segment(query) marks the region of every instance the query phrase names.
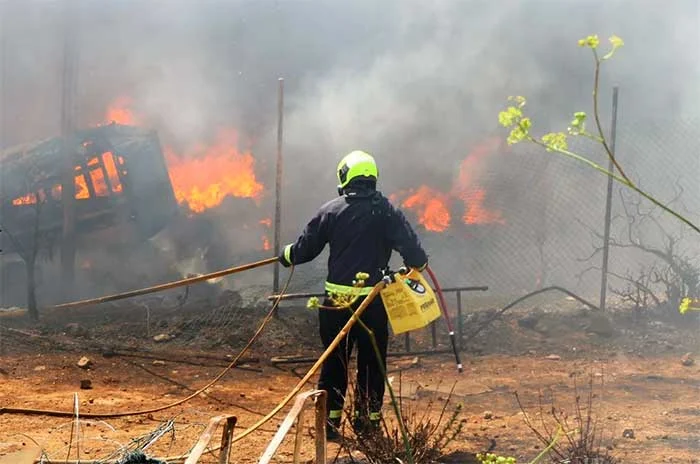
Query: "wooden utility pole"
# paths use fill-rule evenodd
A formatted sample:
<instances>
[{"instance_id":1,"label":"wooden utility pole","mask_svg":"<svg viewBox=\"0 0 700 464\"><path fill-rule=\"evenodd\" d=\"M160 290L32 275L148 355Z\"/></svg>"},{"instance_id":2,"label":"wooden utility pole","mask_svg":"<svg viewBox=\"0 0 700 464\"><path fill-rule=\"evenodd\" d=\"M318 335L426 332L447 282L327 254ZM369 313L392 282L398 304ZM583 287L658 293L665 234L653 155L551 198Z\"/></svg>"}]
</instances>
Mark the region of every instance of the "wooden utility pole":
<instances>
[{"instance_id":1,"label":"wooden utility pole","mask_svg":"<svg viewBox=\"0 0 700 464\"><path fill-rule=\"evenodd\" d=\"M7 76L6 76L8 30L7 29L9 22L7 18L9 11L9 2L0 2L0 151L4 149L7 143L6 136L6 116L5 109L7 104L6 97ZM4 184L0 184L0 188L4 189Z\"/></svg>"},{"instance_id":2,"label":"wooden utility pole","mask_svg":"<svg viewBox=\"0 0 700 464\"><path fill-rule=\"evenodd\" d=\"M0 152L6 147L7 143L6 113L5 109L7 105L6 96L9 94L6 89L7 85L7 73L8 29L9 21L7 17L9 13L9 2L0 2ZM4 183L0 183L0 189L4 190Z\"/></svg>"},{"instance_id":3,"label":"wooden utility pole","mask_svg":"<svg viewBox=\"0 0 700 464\"><path fill-rule=\"evenodd\" d=\"M76 20L78 12L75 0L64 0L62 85L61 92L61 131L63 143L62 190L63 220L63 229L61 249L62 286L64 299L71 299L73 290L75 278L75 261L76 249L75 232L76 214L74 160L74 144L70 141L75 130L77 81L76 77L77 59L77 53L76 32L78 25Z\"/></svg>"},{"instance_id":4,"label":"wooden utility pole","mask_svg":"<svg viewBox=\"0 0 700 464\"><path fill-rule=\"evenodd\" d=\"M0 153L4 149L7 143L6 134L6 116L5 109L7 105L6 96L8 94L6 91L7 81L6 74L7 52L8 48L7 46L8 34L7 27L9 23L7 19L7 15L9 11L8 2L0 2ZM0 307L4 306L4 291L6 286L5 273L2 273L2 279L0 282ZM0 202L5 196L5 183L0 181ZM3 232L0 227L0 235Z\"/></svg>"}]
</instances>

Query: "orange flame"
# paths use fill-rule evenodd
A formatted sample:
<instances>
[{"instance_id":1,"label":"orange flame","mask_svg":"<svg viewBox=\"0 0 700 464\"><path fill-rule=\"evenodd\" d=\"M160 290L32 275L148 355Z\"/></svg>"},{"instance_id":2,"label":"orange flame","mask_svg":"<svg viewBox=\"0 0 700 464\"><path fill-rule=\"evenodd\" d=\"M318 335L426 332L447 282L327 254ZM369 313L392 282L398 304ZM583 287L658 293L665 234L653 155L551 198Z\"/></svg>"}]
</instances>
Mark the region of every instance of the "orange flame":
<instances>
[{"instance_id":1,"label":"orange flame","mask_svg":"<svg viewBox=\"0 0 700 464\"><path fill-rule=\"evenodd\" d=\"M27 205L35 204L36 202L36 195L32 193L33 194L28 194L24 196L17 198L12 201L12 204L16 206Z\"/></svg>"},{"instance_id":2,"label":"orange flame","mask_svg":"<svg viewBox=\"0 0 700 464\"><path fill-rule=\"evenodd\" d=\"M187 204L190 210L197 213L219 205L228 196L259 199L263 191L263 185L257 181L254 170L254 157L248 152L240 152L237 148L237 134L232 131L223 131L219 135L215 144L209 147L198 146L184 157L179 156L170 148L165 147L165 155L171 180L177 201L181 204Z\"/></svg>"},{"instance_id":3,"label":"orange flame","mask_svg":"<svg viewBox=\"0 0 700 464\"><path fill-rule=\"evenodd\" d=\"M84 175L80 174L75 177L75 199L85 199L89 198L89 193ZM37 200L36 194L31 193L15 199L11 202L15 206L29 205L36 204ZM62 187L59 183L51 188L51 195L55 200L60 200L62 191ZM45 193L40 190L40 198L42 202L45 200Z\"/></svg>"},{"instance_id":4,"label":"orange flame","mask_svg":"<svg viewBox=\"0 0 700 464\"><path fill-rule=\"evenodd\" d=\"M486 196L486 192L483 188L479 186L478 178L483 166L483 159L501 147L501 139L493 137L488 139L479 145L462 161L456 183L453 186L452 193L463 201L465 209L462 219L465 224L506 224L499 211L491 211L485 208L484 203Z\"/></svg>"},{"instance_id":5,"label":"orange flame","mask_svg":"<svg viewBox=\"0 0 700 464\"><path fill-rule=\"evenodd\" d=\"M505 224L506 222L502 217L500 211L491 211L486 209L483 205L484 199L486 195L486 191L482 189L475 189L467 196L462 198L465 204L465 211L463 217L464 224Z\"/></svg>"},{"instance_id":6,"label":"orange flame","mask_svg":"<svg viewBox=\"0 0 700 464\"><path fill-rule=\"evenodd\" d=\"M497 138L492 138L479 145L462 161L458 175L448 194L424 185L420 187L401 203L403 207L415 211L418 217L418 222L428 230L436 232L442 232L449 228L451 220L449 207L452 197L463 201L465 210L461 220L467 225L482 224L506 224L500 212L487 209L484 205L486 192L479 184L478 180L482 165L482 159L500 148L502 142ZM392 202L396 202L398 197L403 194L393 194L388 197Z\"/></svg>"},{"instance_id":7,"label":"orange flame","mask_svg":"<svg viewBox=\"0 0 700 464\"><path fill-rule=\"evenodd\" d=\"M411 209L415 209L418 215L418 221L428 230L438 232L444 231L449 227L451 219L449 209L449 196L442 193L427 186L423 185L402 202L402 206Z\"/></svg>"},{"instance_id":8,"label":"orange flame","mask_svg":"<svg viewBox=\"0 0 700 464\"><path fill-rule=\"evenodd\" d=\"M264 251L268 251L272 249L272 247L269 239L267 235L266 234L262 236L263 245L262 246ZM272 219L270 218L265 218L261 220L260 219L259 224L267 228L271 228L272 224Z\"/></svg>"},{"instance_id":9,"label":"orange flame","mask_svg":"<svg viewBox=\"0 0 700 464\"><path fill-rule=\"evenodd\" d=\"M112 152L106 152L96 157L91 159L87 164L96 196L101 197L110 195L109 189L105 177L105 171L109 180L109 185L114 193L121 193L122 187ZM85 188L85 198L89 197L86 184L83 176L79 176L82 184L80 188ZM103 171L102 167L99 167L100 161L102 161Z\"/></svg>"},{"instance_id":10,"label":"orange flame","mask_svg":"<svg viewBox=\"0 0 700 464\"><path fill-rule=\"evenodd\" d=\"M105 119L109 123L114 123L126 125L133 125L137 124L137 119L130 108L132 101L130 98L122 96L113 101L108 108Z\"/></svg>"},{"instance_id":11,"label":"orange flame","mask_svg":"<svg viewBox=\"0 0 700 464\"><path fill-rule=\"evenodd\" d=\"M164 153L176 200L182 205L186 204L190 211L198 213L219 205L228 196L259 200L264 187L256 178L254 170L254 157L248 152L242 152L237 149L238 137L234 130L220 132L214 144L210 146L199 145L184 153L176 153L172 148L165 146ZM116 99L110 104L105 117L106 121L129 125L141 124L142 119L131 110L132 98L123 96ZM121 191L121 185L118 181L117 170L110 152L110 163L105 159L104 164L114 191ZM104 188L100 191L107 191L104 179L98 174L92 183L100 183Z\"/></svg>"}]
</instances>

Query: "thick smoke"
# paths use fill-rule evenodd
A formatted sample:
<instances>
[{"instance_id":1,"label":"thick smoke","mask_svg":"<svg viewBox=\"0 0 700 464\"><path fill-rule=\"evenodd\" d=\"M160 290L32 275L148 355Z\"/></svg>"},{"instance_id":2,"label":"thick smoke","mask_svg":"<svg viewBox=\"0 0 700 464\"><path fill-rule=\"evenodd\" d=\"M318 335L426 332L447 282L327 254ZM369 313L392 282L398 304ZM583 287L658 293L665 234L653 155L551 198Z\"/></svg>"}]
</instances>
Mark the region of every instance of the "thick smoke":
<instances>
[{"instance_id":1,"label":"thick smoke","mask_svg":"<svg viewBox=\"0 0 700 464\"><path fill-rule=\"evenodd\" d=\"M316 208L334 194L334 169L339 156L358 147L375 153L380 166L382 188L387 194L425 184L447 192L455 181L462 159L492 135L504 136L495 120L508 95L526 95L540 131L564 130L573 110L591 111L592 59L588 50L576 48L577 39L598 32L605 48L608 35L619 34L627 43L601 74L601 100L605 127L609 127L610 87L621 85L620 122L627 132L621 134L620 155L651 191L668 192L667 185L678 171L657 171L662 159L672 156L691 179L697 176L696 152L682 149L667 154L662 146L626 144L644 131L644 121L661 120L670 127L697 116L699 4L692 0L678 0L662 5L653 0L587 1L369 1L341 2L307 1L184 1L83 3L70 18L79 40L78 113L81 126L101 122L108 103L121 96L131 97L134 110L171 145L184 148L212 138L218 129L235 127L255 155L260 178L268 189L264 201L235 204L234 210L260 208L272 215L276 129L277 77L286 78L283 242L292 240ZM444 235L419 230L438 268L457 284L466 281L520 288L535 284L536 267L547 267L550 281L569 281L577 259L591 253L588 233L575 219L599 228L606 179L533 148L524 153L499 150L478 165L479 181L487 190L486 206L502 211L509 225L487 229L456 226ZM63 14L59 2L4 2L5 76L1 103L5 113L3 147L59 133ZM208 239L226 243L232 257L252 256L243 246L240 215L222 211ZM542 266L537 240L545 240L553 264ZM454 210L453 224L458 224L461 211Z\"/></svg>"}]
</instances>

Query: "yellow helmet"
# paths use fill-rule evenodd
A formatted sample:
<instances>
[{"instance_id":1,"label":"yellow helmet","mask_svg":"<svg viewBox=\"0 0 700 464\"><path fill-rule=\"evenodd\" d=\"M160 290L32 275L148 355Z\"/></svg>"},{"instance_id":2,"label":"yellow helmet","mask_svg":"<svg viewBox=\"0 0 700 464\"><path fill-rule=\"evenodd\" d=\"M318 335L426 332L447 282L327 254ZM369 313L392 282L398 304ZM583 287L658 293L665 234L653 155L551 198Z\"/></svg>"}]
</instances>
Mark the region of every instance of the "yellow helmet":
<instances>
[{"instance_id":1,"label":"yellow helmet","mask_svg":"<svg viewBox=\"0 0 700 464\"><path fill-rule=\"evenodd\" d=\"M361 177L369 178L375 181L378 179L378 171L376 163L373 157L369 154L363 151L356 150L351 152L342 159L338 165L337 171L337 175L339 183L338 187L339 191L346 187L352 180Z\"/></svg>"}]
</instances>

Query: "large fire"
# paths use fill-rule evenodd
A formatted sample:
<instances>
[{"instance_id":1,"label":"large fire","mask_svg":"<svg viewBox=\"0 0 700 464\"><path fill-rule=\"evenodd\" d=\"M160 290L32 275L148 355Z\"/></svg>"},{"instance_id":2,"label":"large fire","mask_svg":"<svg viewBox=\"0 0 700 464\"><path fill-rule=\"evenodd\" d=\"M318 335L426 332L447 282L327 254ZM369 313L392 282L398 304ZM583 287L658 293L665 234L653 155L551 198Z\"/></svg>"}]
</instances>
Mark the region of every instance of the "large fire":
<instances>
[{"instance_id":1,"label":"large fire","mask_svg":"<svg viewBox=\"0 0 700 464\"><path fill-rule=\"evenodd\" d=\"M254 157L248 152L238 151L236 133L232 131L224 131L219 134L215 143L210 146L198 146L183 156L177 154L170 148L165 147L165 155L171 180L177 201L188 206L191 211L198 213L218 205L228 196L258 199L263 192L263 185L257 181L254 170Z\"/></svg>"},{"instance_id":2,"label":"large fire","mask_svg":"<svg viewBox=\"0 0 700 464\"><path fill-rule=\"evenodd\" d=\"M505 221L502 217L500 211L490 211L483 206L486 191L482 189L474 189L469 195L462 197L465 205L465 211L463 217L463 222L466 224L505 224Z\"/></svg>"},{"instance_id":3,"label":"large fire","mask_svg":"<svg viewBox=\"0 0 700 464\"><path fill-rule=\"evenodd\" d=\"M502 142L497 138L491 138L480 144L473 150L469 154L461 163L458 176L452 190L452 194L461 199L465 207L464 213L462 219L465 224L504 224L505 222L499 211L490 211L484 207L484 203L486 196L486 192L479 184L478 180L482 171L483 159L500 148Z\"/></svg>"},{"instance_id":4,"label":"large fire","mask_svg":"<svg viewBox=\"0 0 700 464\"><path fill-rule=\"evenodd\" d=\"M130 98L121 96L112 102L107 110L105 119L107 123L115 123L125 125L134 125L138 123L137 119L131 108L132 102Z\"/></svg>"},{"instance_id":5,"label":"large fire","mask_svg":"<svg viewBox=\"0 0 700 464\"><path fill-rule=\"evenodd\" d=\"M496 139L489 139L477 147L462 161L458 175L448 193L425 185L417 189L392 195L391 199L395 201L399 200L402 207L412 211L417 215L419 223L423 225L428 231L442 232L448 229L452 220L450 210L450 205L453 199L460 200L464 205L464 212L461 219L467 225L482 224L506 224L500 211L490 210L485 207L486 190L479 185L480 168L483 164L483 158L497 150L500 146L500 141Z\"/></svg>"},{"instance_id":6,"label":"large fire","mask_svg":"<svg viewBox=\"0 0 700 464\"><path fill-rule=\"evenodd\" d=\"M418 221L428 230L436 232L441 232L446 230L450 225L451 219L449 209L449 196L427 186L423 185L416 191L412 191L410 195L401 204L403 207L414 210L418 216Z\"/></svg>"},{"instance_id":7,"label":"large fire","mask_svg":"<svg viewBox=\"0 0 700 464\"><path fill-rule=\"evenodd\" d=\"M246 151L239 151L237 133L232 130L220 131L213 145L200 144L184 153L177 153L173 148L166 146L164 152L173 189L178 203L185 205L195 214L219 205L228 196L257 199L262 195L264 187L256 178L254 167L255 161L251 153ZM121 96L107 109L106 121L127 125L135 124L139 120L130 109L131 99Z\"/></svg>"}]
</instances>

